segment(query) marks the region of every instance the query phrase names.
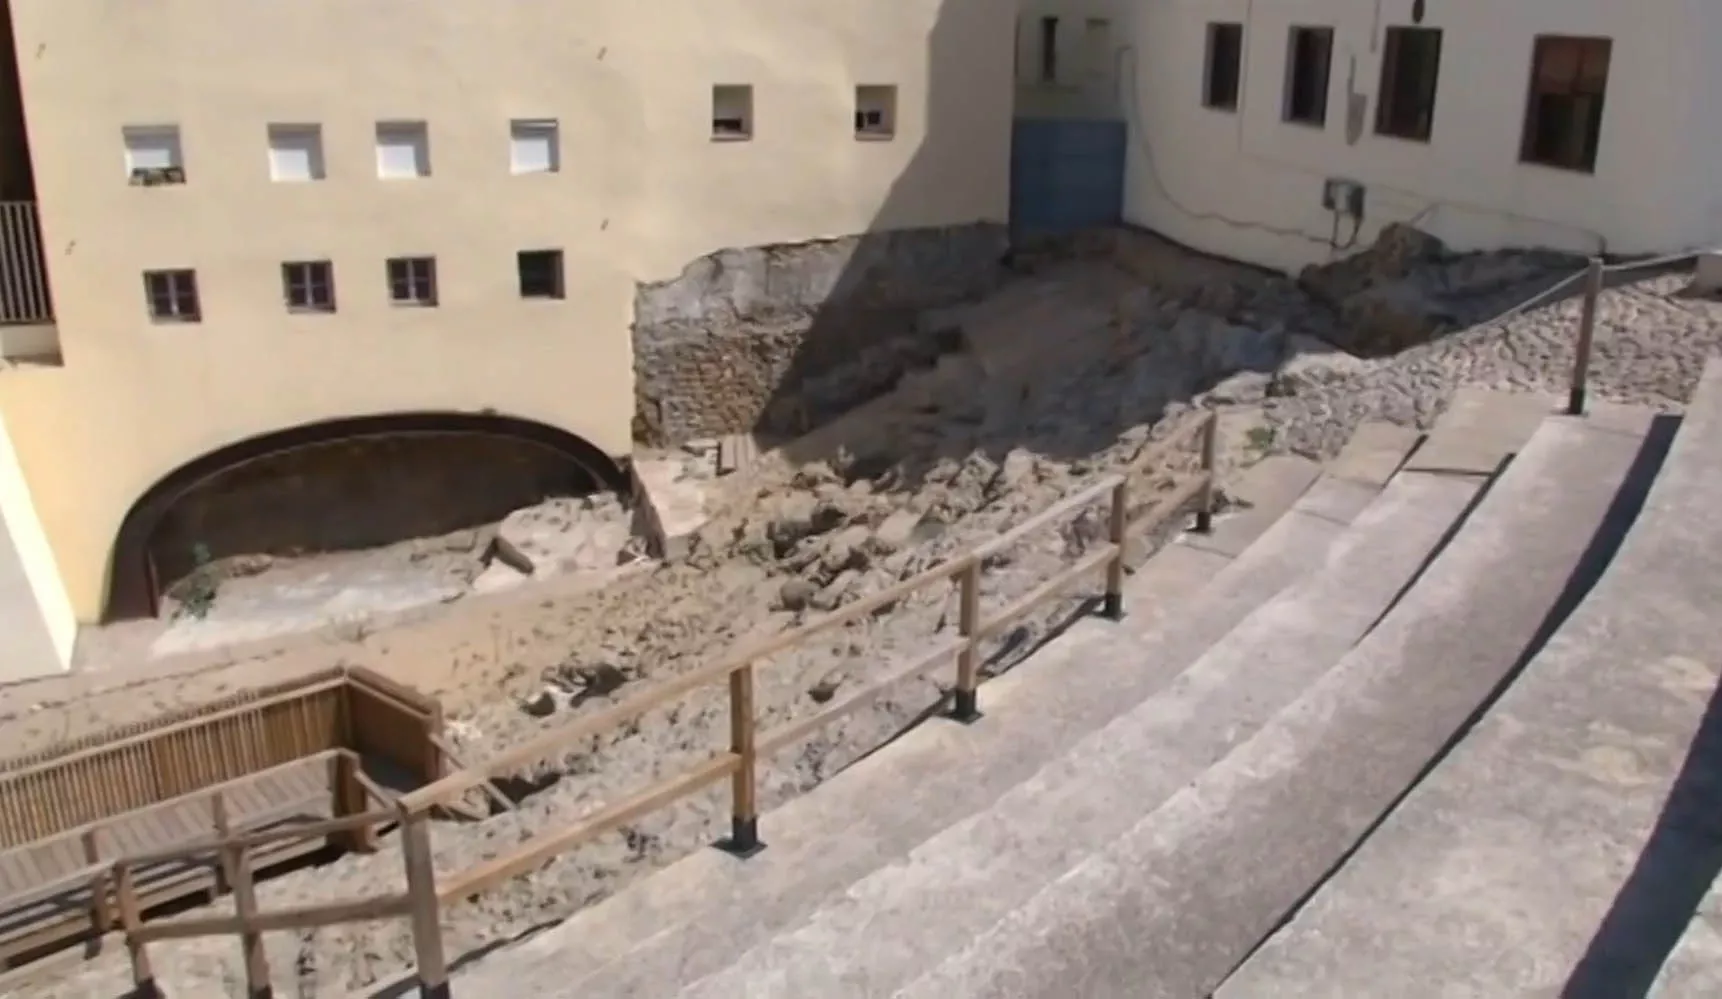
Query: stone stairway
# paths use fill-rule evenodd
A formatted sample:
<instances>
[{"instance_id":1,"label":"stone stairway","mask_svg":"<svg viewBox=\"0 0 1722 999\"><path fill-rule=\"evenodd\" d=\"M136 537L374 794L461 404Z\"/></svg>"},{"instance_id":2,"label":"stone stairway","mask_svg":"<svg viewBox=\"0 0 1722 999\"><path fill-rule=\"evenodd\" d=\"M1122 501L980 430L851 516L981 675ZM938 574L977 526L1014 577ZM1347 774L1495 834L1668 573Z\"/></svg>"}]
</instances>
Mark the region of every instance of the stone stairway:
<instances>
[{"instance_id":1,"label":"stone stairway","mask_svg":"<svg viewBox=\"0 0 1722 999\"><path fill-rule=\"evenodd\" d=\"M1635 513L1667 443L1646 412L1604 407L1584 421L1552 416L1555 399L1465 392L1426 440L1388 425L1366 425L1327 469L1282 456L1257 464L1234 489L1254 506L1160 552L1129 580L1124 622L1084 621L981 691L986 720L974 726L929 723L761 820L770 849L745 863L707 850L537 936L478 961L455 976L454 994L734 997L1199 997L1215 989L1347 855L1543 641L1602 567Z\"/></svg>"},{"instance_id":2,"label":"stone stairway","mask_svg":"<svg viewBox=\"0 0 1722 999\"><path fill-rule=\"evenodd\" d=\"M1599 582L1478 726L1412 792L1341 870L1218 991L1220 999L1404 995L1419 983L1438 983L1443 995L1490 996L1561 995L1584 999L1655 995L1673 998L1722 995L1722 902L1711 887L1722 864L1722 708L1716 698L1722 628L1715 597L1722 585L1722 526L1714 507L1722 489L1722 367L1712 361L1634 527Z\"/></svg>"}]
</instances>

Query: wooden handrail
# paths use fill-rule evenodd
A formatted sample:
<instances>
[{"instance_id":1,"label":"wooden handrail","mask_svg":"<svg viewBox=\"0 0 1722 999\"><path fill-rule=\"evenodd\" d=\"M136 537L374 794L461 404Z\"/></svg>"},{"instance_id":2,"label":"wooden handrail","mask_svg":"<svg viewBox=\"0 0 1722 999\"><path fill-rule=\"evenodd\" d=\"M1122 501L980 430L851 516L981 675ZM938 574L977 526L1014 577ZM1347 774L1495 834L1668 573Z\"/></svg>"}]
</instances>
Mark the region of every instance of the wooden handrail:
<instances>
[{"instance_id":1,"label":"wooden handrail","mask_svg":"<svg viewBox=\"0 0 1722 999\"><path fill-rule=\"evenodd\" d=\"M427 996L447 994L448 967L440 931L440 910L539 867L572 848L727 778L732 780L732 847L743 855L759 849L755 795L756 761L855 711L892 686L957 658L954 718L974 721L980 644L1091 572L1106 569L1106 615L1119 617L1126 542L1131 531L1149 529L1198 500L1198 529L1210 529L1216 492L1217 415L1206 410L1145 451L1123 471L1105 477L990 540L932 568L772 638L671 679L611 707L557 727L477 765L467 766L395 799L395 809L269 832L225 837L174 851L124 859L113 867L117 907L140 988L150 974L145 941L236 934L248 940L270 930L301 930L335 923L405 916L412 922L421 991ZM444 878L434 870L429 839L429 811L482 786L495 793L494 781L631 720L679 696L722 680L730 684L731 746L690 770L531 838L510 851ZM325 835L398 818L401 824L407 893L261 914L250 909L234 916L141 924L131 872L133 865L222 850L230 865L254 846L293 836ZM760 734L753 704L753 674L758 662L898 602L918 589L958 577L963 606L958 633L815 715ZM980 578L985 559L1088 506L1109 495L1108 541L987 617L979 606ZM1129 516L1130 481L1146 466L1160 463L1198 431L1202 432L1200 472L1178 483L1138 517Z\"/></svg>"},{"instance_id":2,"label":"wooden handrail","mask_svg":"<svg viewBox=\"0 0 1722 999\"><path fill-rule=\"evenodd\" d=\"M770 638L714 663L675 677L604 710L567 723L478 764L466 767L399 797L402 808L415 813L444 804L503 775L529 767L577 743L617 727L691 691L725 679L739 669L782 652L820 634L852 622L896 602L926 586L958 575L972 562L986 558L1097 500L1150 462L1159 463L1197 431L1215 421L1212 412L1204 411L1186 422L1132 462L1129 472L1110 475L969 551L803 625Z\"/></svg>"},{"instance_id":3,"label":"wooden handrail","mask_svg":"<svg viewBox=\"0 0 1722 999\"><path fill-rule=\"evenodd\" d=\"M288 840L321 838L395 820L399 817L394 807L331 819L224 837L214 836L191 841L173 848L123 856L118 861L135 867L180 860L196 859L225 849L236 848L248 849Z\"/></svg>"},{"instance_id":4,"label":"wooden handrail","mask_svg":"<svg viewBox=\"0 0 1722 999\"><path fill-rule=\"evenodd\" d=\"M341 667L335 667L289 683L284 683L258 697L198 714L188 711L187 716L159 728L146 728L115 740L81 748L62 755L47 756L43 759L0 771L0 786L88 759L112 753L131 746L155 742L165 736L207 725L220 717L255 713L317 693L341 687L347 682Z\"/></svg>"},{"instance_id":5,"label":"wooden handrail","mask_svg":"<svg viewBox=\"0 0 1722 999\"><path fill-rule=\"evenodd\" d=\"M130 936L139 943L213 936L225 936L280 931L295 931L340 924L402 917L408 914L408 897L400 892L387 895L309 906L302 906L254 913L243 919L239 916L198 917L149 922L139 926Z\"/></svg>"},{"instance_id":6,"label":"wooden handrail","mask_svg":"<svg viewBox=\"0 0 1722 999\"><path fill-rule=\"evenodd\" d=\"M445 881L439 879L438 896L444 903L467 898L538 867L571 847L651 813L700 789L731 775L740 761L726 752L679 776L666 780L612 805L601 808L573 823L535 836L508 853L474 865Z\"/></svg>"}]
</instances>

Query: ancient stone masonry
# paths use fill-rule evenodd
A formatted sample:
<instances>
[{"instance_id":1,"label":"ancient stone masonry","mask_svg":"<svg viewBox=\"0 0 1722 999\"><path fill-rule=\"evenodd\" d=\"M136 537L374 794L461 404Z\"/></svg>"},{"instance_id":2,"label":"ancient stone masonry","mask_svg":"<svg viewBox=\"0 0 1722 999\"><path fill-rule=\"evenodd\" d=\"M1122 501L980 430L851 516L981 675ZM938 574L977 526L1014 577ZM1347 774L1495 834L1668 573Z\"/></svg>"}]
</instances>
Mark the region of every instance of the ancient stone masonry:
<instances>
[{"instance_id":1,"label":"ancient stone masonry","mask_svg":"<svg viewBox=\"0 0 1722 999\"><path fill-rule=\"evenodd\" d=\"M1551 284L1584 266L1583 259L1550 251L1500 251L1460 254L1450 251L1439 239L1411 226L1397 223L1387 226L1369 249L1331 263L1306 267L1297 279L1301 289L1338 312L1333 344L1362 357L1389 356L1485 318L1474 314L1475 303L1506 289L1533 288L1544 278Z\"/></svg>"},{"instance_id":2,"label":"ancient stone masonry","mask_svg":"<svg viewBox=\"0 0 1722 999\"><path fill-rule=\"evenodd\" d=\"M950 336L916 322L921 311L982 296L1001 282L1008 239L1002 225L980 225L900 231L800 244L723 250L695 261L676 279L638 289L632 338L636 371L636 438L659 446L720 434L757 431L770 435L795 435L892 388L906 371L928 365L957 346Z\"/></svg>"}]
</instances>

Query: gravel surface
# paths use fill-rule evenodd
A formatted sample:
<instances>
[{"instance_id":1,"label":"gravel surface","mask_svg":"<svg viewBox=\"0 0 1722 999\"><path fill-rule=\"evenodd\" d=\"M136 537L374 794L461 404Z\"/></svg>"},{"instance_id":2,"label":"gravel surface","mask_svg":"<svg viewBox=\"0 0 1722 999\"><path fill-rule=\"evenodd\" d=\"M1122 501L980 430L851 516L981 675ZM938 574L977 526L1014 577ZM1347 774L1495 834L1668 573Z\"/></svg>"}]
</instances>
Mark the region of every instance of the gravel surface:
<instances>
[{"instance_id":1,"label":"gravel surface","mask_svg":"<svg viewBox=\"0 0 1722 999\"><path fill-rule=\"evenodd\" d=\"M1578 262L1539 253L1452 257L1414 234L1397 233L1363 258L1291 281L1238 270L1194 284L1172 273L1135 293L1132 336L1105 349L1070 351L1040 370L1032 392L996 386L955 362L939 376L968 391L908 393L888 432L895 454L847 453L801 469L759 468L703 533L689 561L589 591L515 605L511 635L537 636L444 672L465 691L453 733L468 755L489 753L670 676L911 575L998 533L1133 457L1193 404L1234 411L1242 420L1223 457L1228 469L1276 448L1329 457L1365 418L1427 427L1459 385L1565 391L1577 300L1531 309L1503 324L1474 326L1566 277ZM434 834L439 870L457 871L594 806L678 773L723 744L728 719L722 690L697 692L528 775L543 786L512 813L475 823L440 823ZM689 799L445 914L448 952L455 957L559 919L721 834L727 805L721 789ZM1722 336L1722 304L1682 297L1686 276L1665 274L1616 285L1599 306L1593 391L1599 397L1677 410ZM779 657L760 673L758 699L766 727L807 715L955 629L953 591L935 586L878 615ZM279 995L340 996L411 967L406 925L379 923L267 938ZM765 806L806 790L925 714L949 673L909 685L775 758L762 777ZM380 853L274 879L259 890L269 909L401 889L401 861L391 841ZM1025 542L987 566L985 606L998 608L1104 537L1099 511ZM151 947L158 974L176 998L243 994L237 941L208 938ZM26 994L109 998L126 992L124 955L109 954ZM1027 619L992 651L994 671L1019 661L1075 603L1066 601ZM339 654L414 682L399 650L428 647L397 634ZM1368 357L1333 351L1314 338L1339 343Z\"/></svg>"}]
</instances>

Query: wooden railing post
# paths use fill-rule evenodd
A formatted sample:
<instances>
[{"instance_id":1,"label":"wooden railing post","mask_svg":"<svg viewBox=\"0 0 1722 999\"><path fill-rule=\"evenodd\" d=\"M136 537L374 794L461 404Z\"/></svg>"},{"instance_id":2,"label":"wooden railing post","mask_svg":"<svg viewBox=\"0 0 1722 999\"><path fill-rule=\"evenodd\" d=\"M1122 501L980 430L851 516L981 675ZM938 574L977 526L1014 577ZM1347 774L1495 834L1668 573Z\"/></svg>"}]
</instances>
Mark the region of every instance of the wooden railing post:
<instances>
[{"instance_id":1,"label":"wooden railing post","mask_svg":"<svg viewBox=\"0 0 1722 999\"><path fill-rule=\"evenodd\" d=\"M440 903L430 839L428 812L413 812L403 806L400 810L400 823L411 924L421 999L447 999L450 995L447 964L440 924Z\"/></svg>"},{"instance_id":2,"label":"wooden railing post","mask_svg":"<svg viewBox=\"0 0 1722 999\"><path fill-rule=\"evenodd\" d=\"M1201 473L1204 477L1195 520L1195 532L1204 534L1212 532L1214 511L1217 504L1217 477L1218 413L1210 413L1202 429L1201 454Z\"/></svg>"},{"instance_id":3,"label":"wooden railing post","mask_svg":"<svg viewBox=\"0 0 1722 999\"><path fill-rule=\"evenodd\" d=\"M1125 549L1127 537L1129 492L1127 476L1113 488L1109 513L1109 540L1115 549L1107 565L1105 594L1102 612L1107 619L1114 621L1122 620L1124 613L1122 592L1125 574Z\"/></svg>"},{"instance_id":4,"label":"wooden railing post","mask_svg":"<svg viewBox=\"0 0 1722 999\"><path fill-rule=\"evenodd\" d=\"M1603 260L1599 257L1592 257L1588 263L1585 279L1580 321L1575 348L1574 363L1567 411L1568 415L1581 416L1586 413L1588 375L1593 344L1595 320L1604 277Z\"/></svg>"},{"instance_id":5,"label":"wooden railing post","mask_svg":"<svg viewBox=\"0 0 1722 999\"><path fill-rule=\"evenodd\" d=\"M131 999L160 999L161 994L153 975L146 946L138 936L142 923L142 913L132 870L127 861L121 860L115 863L114 876L116 909L124 932L134 984Z\"/></svg>"},{"instance_id":6,"label":"wooden railing post","mask_svg":"<svg viewBox=\"0 0 1722 999\"><path fill-rule=\"evenodd\" d=\"M212 823L218 841L227 839L231 832L223 792L217 791L210 796L210 804ZM219 894L232 891L232 880L225 861L225 856L218 856L215 871L215 877L210 899L212 903Z\"/></svg>"},{"instance_id":7,"label":"wooden railing post","mask_svg":"<svg viewBox=\"0 0 1722 999\"><path fill-rule=\"evenodd\" d=\"M235 905L235 913L241 928L241 940L249 999L270 999L273 995L267 959L262 936L255 928L258 910L253 872L251 868L251 852L241 845L223 847L223 865Z\"/></svg>"},{"instance_id":8,"label":"wooden railing post","mask_svg":"<svg viewBox=\"0 0 1722 999\"><path fill-rule=\"evenodd\" d=\"M93 936L88 952L92 956L101 952L103 940L112 927L112 914L110 902L111 871L99 868L90 883L90 899ZM101 863L100 847L97 828L92 827L83 834L82 841L85 863L93 867Z\"/></svg>"},{"instance_id":9,"label":"wooden railing post","mask_svg":"<svg viewBox=\"0 0 1722 999\"><path fill-rule=\"evenodd\" d=\"M232 895L239 924L249 999L270 999L273 994L267 960L261 933L253 928L259 911L249 849L242 845L226 843L232 832L224 795L218 792L211 799L212 816L220 846L219 851L219 877Z\"/></svg>"},{"instance_id":10,"label":"wooden railing post","mask_svg":"<svg viewBox=\"0 0 1722 999\"><path fill-rule=\"evenodd\" d=\"M979 603L981 585L982 559L972 556L961 572L959 578L959 634L965 640L958 654L957 682L953 692L952 719L970 725L982 717L978 708L979 646L977 636L981 625Z\"/></svg>"},{"instance_id":11,"label":"wooden railing post","mask_svg":"<svg viewBox=\"0 0 1722 999\"><path fill-rule=\"evenodd\" d=\"M738 765L732 777L732 813L730 834L717 845L726 852L743 859L756 855L766 847L759 838L757 806L757 770L755 688L755 664L748 663L729 673L730 752L737 757Z\"/></svg>"},{"instance_id":12,"label":"wooden railing post","mask_svg":"<svg viewBox=\"0 0 1722 999\"><path fill-rule=\"evenodd\" d=\"M370 807L360 760L356 753L338 752L330 760L335 818L342 818L367 812ZM367 826L354 829L339 838L341 845L354 853L374 853L377 848L376 827Z\"/></svg>"}]
</instances>

